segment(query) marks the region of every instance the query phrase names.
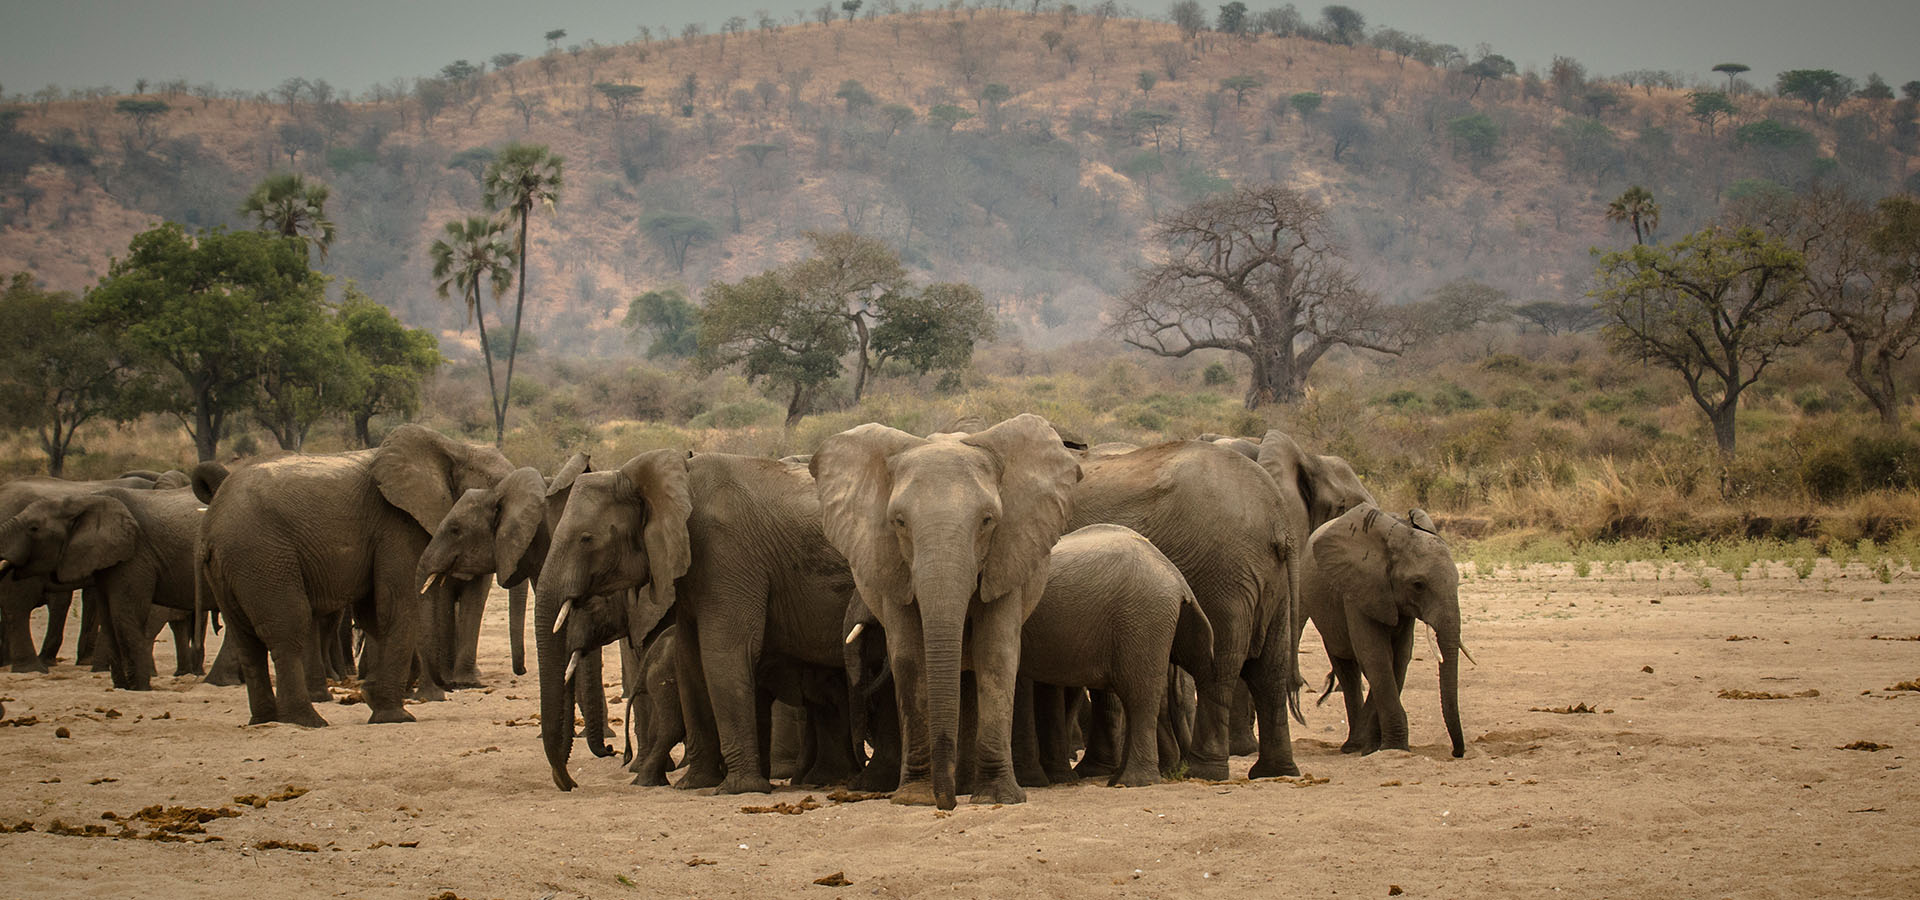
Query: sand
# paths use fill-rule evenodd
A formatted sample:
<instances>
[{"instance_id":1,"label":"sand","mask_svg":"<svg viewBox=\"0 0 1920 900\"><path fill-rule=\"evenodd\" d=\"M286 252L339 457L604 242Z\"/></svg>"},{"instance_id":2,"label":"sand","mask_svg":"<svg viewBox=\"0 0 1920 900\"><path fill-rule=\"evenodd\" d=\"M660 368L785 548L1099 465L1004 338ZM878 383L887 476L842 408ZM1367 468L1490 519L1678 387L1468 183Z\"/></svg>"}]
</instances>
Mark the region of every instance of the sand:
<instances>
[{"instance_id":1,"label":"sand","mask_svg":"<svg viewBox=\"0 0 1920 900\"><path fill-rule=\"evenodd\" d=\"M1535 566L1462 582L1466 642L1478 663L1462 669L1467 758L1448 759L1431 675L1436 655L1423 634L1408 695L1415 752L1343 757L1340 704L1306 705L1310 724L1293 732L1302 780L1031 789L1026 805L935 810L871 802L834 805L823 791L780 788L770 799L633 787L617 762L575 750L576 792L554 791L539 749L535 681L507 671L504 601L492 610L481 653L489 688L414 707L417 724L368 726L366 706L323 706L332 728L246 727L245 691L161 676L151 694L109 691L107 677L62 664L50 675L0 674L8 716L38 724L0 728L0 826L30 821L35 832L0 834L0 897L259 897L540 898L677 896L1082 897L1297 896L1420 897L1910 897L1920 893L1920 782L1908 756L1920 750L1920 692L1887 689L1920 677L1920 642L1876 638L1920 636L1920 584L1904 573L1886 585L1858 566L1843 574L1825 564L1804 581L1780 565L1741 580L1643 564L1581 578L1568 566ZM151 805L234 809L176 843L120 838L122 818ZM822 805L798 815L744 813L742 807L811 797ZM1328 668L1309 628L1303 669L1316 688ZM296 798L236 805L236 795L271 795L289 786L308 790ZM55 821L105 830L94 837L47 833ZM1790 695L1780 700L1722 700L1721 690ZM1859 740L1888 746L1876 752L1839 748ZM128 834L152 834L152 823L129 821ZM1587 704L1593 714L1535 711ZM162 672L172 671L169 649L156 650ZM815 885L837 872L848 886ZM262 848L274 840L314 850Z\"/></svg>"}]
</instances>

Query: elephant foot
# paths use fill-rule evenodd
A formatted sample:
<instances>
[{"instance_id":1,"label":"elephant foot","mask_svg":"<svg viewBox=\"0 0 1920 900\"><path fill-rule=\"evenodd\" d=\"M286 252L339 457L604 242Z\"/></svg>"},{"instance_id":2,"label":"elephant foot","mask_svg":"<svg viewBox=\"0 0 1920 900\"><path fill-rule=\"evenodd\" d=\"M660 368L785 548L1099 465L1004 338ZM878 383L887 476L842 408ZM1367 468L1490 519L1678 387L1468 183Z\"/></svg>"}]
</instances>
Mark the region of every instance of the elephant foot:
<instances>
[{"instance_id":1,"label":"elephant foot","mask_svg":"<svg viewBox=\"0 0 1920 900\"><path fill-rule=\"evenodd\" d=\"M1017 804L1026 802L1026 794L1010 773L975 785L969 801L974 805Z\"/></svg>"},{"instance_id":2,"label":"elephant foot","mask_svg":"<svg viewBox=\"0 0 1920 900\"><path fill-rule=\"evenodd\" d=\"M244 680L238 676L228 675L216 670L205 677L204 683L215 686L239 686L244 684Z\"/></svg>"},{"instance_id":3,"label":"elephant foot","mask_svg":"<svg viewBox=\"0 0 1920 900\"><path fill-rule=\"evenodd\" d=\"M1070 784L1080 780L1080 776L1070 767L1063 766L1058 768L1047 768L1043 770L1047 783L1039 786ZM1021 784L1027 784L1022 780Z\"/></svg>"},{"instance_id":4,"label":"elephant foot","mask_svg":"<svg viewBox=\"0 0 1920 900\"><path fill-rule=\"evenodd\" d=\"M639 786L665 786L669 783L664 769L656 766L641 769L630 784Z\"/></svg>"},{"instance_id":5,"label":"elephant foot","mask_svg":"<svg viewBox=\"0 0 1920 900\"><path fill-rule=\"evenodd\" d=\"M1163 782L1158 773L1150 770L1138 770L1130 769L1124 772L1116 774L1107 781L1109 787L1142 787L1155 785Z\"/></svg>"},{"instance_id":6,"label":"elephant foot","mask_svg":"<svg viewBox=\"0 0 1920 900\"><path fill-rule=\"evenodd\" d=\"M279 721L276 714L270 712L268 713L252 715L246 725L249 726L255 726L275 724Z\"/></svg>"},{"instance_id":7,"label":"elephant foot","mask_svg":"<svg viewBox=\"0 0 1920 900\"><path fill-rule=\"evenodd\" d=\"M45 674L49 672L48 664L36 657L26 659L13 662L10 667L14 673L32 673Z\"/></svg>"},{"instance_id":8,"label":"elephant foot","mask_svg":"<svg viewBox=\"0 0 1920 900\"><path fill-rule=\"evenodd\" d=\"M890 802L896 805L935 806L936 799L931 781L912 781L901 785L891 793Z\"/></svg>"},{"instance_id":9,"label":"elephant foot","mask_svg":"<svg viewBox=\"0 0 1920 900\"><path fill-rule=\"evenodd\" d=\"M1392 744L1383 743L1363 750L1361 755L1370 755L1382 751L1398 751L1410 753L1410 748L1406 743Z\"/></svg>"},{"instance_id":10,"label":"elephant foot","mask_svg":"<svg viewBox=\"0 0 1920 900\"><path fill-rule=\"evenodd\" d=\"M1349 754L1369 752L1369 750L1358 741L1350 738L1342 744L1339 750L1342 754Z\"/></svg>"},{"instance_id":11,"label":"elephant foot","mask_svg":"<svg viewBox=\"0 0 1920 900\"><path fill-rule=\"evenodd\" d=\"M608 757L614 755L614 749L608 744L588 740L588 748L593 756L600 758Z\"/></svg>"},{"instance_id":12,"label":"elephant foot","mask_svg":"<svg viewBox=\"0 0 1920 900\"><path fill-rule=\"evenodd\" d=\"M443 702L447 700L447 696L444 690L438 685L423 680L410 696L411 699L421 702Z\"/></svg>"},{"instance_id":13,"label":"elephant foot","mask_svg":"<svg viewBox=\"0 0 1920 900\"><path fill-rule=\"evenodd\" d=\"M402 706L376 708L372 710L369 720L369 724L386 724L415 722L415 717Z\"/></svg>"},{"instance_id":14,"label":"elephant foot","mask_svg":"<svg viewBox=\"0 0 1920 900\"><path fill-rule=\"evenodd\" d=\"M484 684L475 677L473 678L464 678L452 680L445 683L446 690L472 690L484 688Z\"/></svg>"},{"instance_id":15,"label":"elephant foot","mask_svg":"<svg viewBox=\"0 0 1920 900\"><path fill-rule=\"evenodd\" d=\"M767 778L756 775L730 775L718 785L717 793L721 795L751 793L772 793L772 784Z\"/></svg>"},{"instance_id":16,"label":"elephant foot","mask_svg":"<svg viewBox=\"0 0 1920 900\"><path fill-rule=\"evenodd\" d=\"M512 671L515 676L523 676L528 672L523 660L515 660L512 665Z\"/></svg>"},{"instance_id":17,"label":"elephant foot","mask_svg":"<svg viewBox=\"0 0 1920 900\"><path fill-rule=\"evenodd\" d=\"M317 691L309 690L308 697L309 702L319 704L329 703L333 702L333 697L324 687Z\"/></svg>"},{"instance_id":18,"label":"elephant foot","mask_svg":"<svg viewBox=\"0 0 1920 900\"><path fill-rule=\"evenodd\" d=\"M717 787L726 779L724 773L703 768L699 769L690 768L672 785L678 790L694 790Z\"/></svg>"},{"instance_id":19,"label":"elephant foot","mask_svg":"<svg viewBox=\"0 0 1920 900\"><path fill-rule=\"evenodd\" d=\"M317 728L328 727L329 723L316 712L309 708L300 712L291 712L280 716L280 721L297 726L309 728Z\"/></svg>"},{"instance_id":20,"label":"elephant foot","mask_svg":"<svg viewBox=\"0 0 1920 900\"><path fill-rule=\"evenodd\" d=\"M1102 761L1084 759L1081 763L1074 767L1073 772L1077 778L1086 778L1109 777L1119 770L1115 764Z\"/></svg>"},{"instance_id":21,"label":"elephant foot","mask_svg":"<svg viewBox=\"0 0 1920 900\"><path fill-rule=\"evenodd\" d=\"M849 789L857 792L882 793L895 791L898 786L899 767L897 762L886 764L875 762L868 765L849 782Z\"/></svg>"},{"instance_id":22,"label":"elephant foot","mask_svg":"<svg viewBox=\"0 0 1920 900\"><path fill-rule=\"evenodd\" d=\"M1254 755L1259 752L1259 746L1257 738L1250 734L1235 736L1230 744L1229 753L1234 756L1245 756Z\"/></svg>"},{"instance_id":23,"label":"elephant foot","mask_svg":"<svg viewBox=\"0 0 1920 900\"><path fill-rule=\"evenodd\" d=\"M1249 779L1281 777L1294 777L1300 775L1299 767L1290 760L1283 763L1274 763L1263 757L1252 766L1249 772Z\"/></svg>"},{"instance_id":24,"label":"elephant foot","mask_svg":"<svg viewBox=\"0 0 1920 900\"><path fill-rule=\"evenodd\" d=\"M1189 758L1187 774L1189 778L1212 781L1225 781L1229 776L1229 767L1226 760L1210 761L1205 761Z\"/></svg>"},{"instance_id":25,"label":"elephant foot","mask_svg":"<svg viewBox=\"0 0 1920 900\"><path fill-rule=\"evenodd\" d=\"M152 690L150 681L143 679L128 682L125 686L116 685L116 689L138 692L149 692Z\"/></svg>"},{"instance_id":26,"label":"elephant foot","mask_svg":"<svg viewBox=\"0 0 1920 900\"><path fill-rule=\"evenodd\" d=\"M88 671L94 673L111 671L111 667L110 663L104 662L95 662L90 664Z\"/></svg>"}]
</instances>

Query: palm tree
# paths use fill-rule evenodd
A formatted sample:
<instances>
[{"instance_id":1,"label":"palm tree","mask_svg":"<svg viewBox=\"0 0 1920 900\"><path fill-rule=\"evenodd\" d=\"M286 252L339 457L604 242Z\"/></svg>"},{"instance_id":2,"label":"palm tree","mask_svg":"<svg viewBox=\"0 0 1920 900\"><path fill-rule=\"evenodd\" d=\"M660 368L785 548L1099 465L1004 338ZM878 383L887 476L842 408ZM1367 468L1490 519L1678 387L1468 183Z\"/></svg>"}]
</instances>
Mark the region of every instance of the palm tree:
<instances>
[{"instance_id":1,"label":"palm tree","mask_svg":"<svg viewBox=\"0 0 1920 900\"><path fill-rule=\"evenodd\" d=\"M562 184L562 158L549 152L547 146L513 143L504 148L487 168L483 178L483 202L488 210L503 210L518 218L519 231L517 236L518 290L511 338L508 345L505 395L509 397L525 298L528 222L531 210L537 203L551 210L557 201ZM498 410L501 429L504 425L505 405Z\"/></svg>"},{"instance_id":2,"label":"palm tree","mask_svg":"<svg viewBox=\"0 0 1920 900\"><path fill-rule=\"evenodd\" d=\"M496 447L503 439L506 404L495 381L491 345L488 341L480 299L480 288L483 283L489 284L496 302L512 282L515 251L504 235L505 222L474 215L464 221L449 221L445 226L447 238L434 241L430 249L437 294L445 299L454 288L460 292L470 320L478 323L481 346L488 376L491 406L496 426Z\"/></svg>"},{"instance_id":3,"label":"palm tree","mask_svg":"<svg viewBox=\"0 0 1920 900\"><path fill-rule=\"evenodd\" d=\"M1645 244L1645 236L1649 236L1657 229L1660 218L1660 208L1649 191L1638 185L1632 185L1620 197L1610 202L1605 216L1609 221L1630 223L1634 231L1637 244Z\"/></svg>"},{"instance_id":4,"label":"palm tree","mask_svg":"<svg viewBox=\"0 0 1920 900\"><path fill-rule=\"evenodd\" d=\"M326 217L324 208L330 192L328 186L316 180L310 183L297 173L282 173L269 176L257 185L240 207L241 214L252 218L261 230L291 238L301 238L318 250L323 259L335 236L335 224Z\"/></svg>"}]
</instances>

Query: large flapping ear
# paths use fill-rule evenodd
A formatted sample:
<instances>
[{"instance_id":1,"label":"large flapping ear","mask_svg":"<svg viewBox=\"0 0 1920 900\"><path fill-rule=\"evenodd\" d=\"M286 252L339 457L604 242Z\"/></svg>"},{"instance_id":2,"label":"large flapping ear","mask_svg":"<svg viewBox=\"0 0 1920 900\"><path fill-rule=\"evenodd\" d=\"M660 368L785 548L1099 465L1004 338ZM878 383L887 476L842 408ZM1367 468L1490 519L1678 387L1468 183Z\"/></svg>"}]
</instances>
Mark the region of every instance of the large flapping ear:
<instances>
[{"instance_id":1,"label":"large flapping ear","mask_svg":"<svg viewBox=\"0 0 1920 900\"><path fill-rule=\"evenodd\" d=\"M875 608L887 602L908 603L912 598L911 570L902 555L887 513L893 485L887 462L894 455L927 442L923 439L881 424L869 423L827 438L808 463L820 502L823 528L827 539L847 560L861 595Z\"/></svg>"},{"instance_id":2,"label":"large flapping ear","mask_svg":"<svg viewBox=\"0 0 1920 900\"><path fill-rule=\"evenodd\" d=\"M589 454L583 452L576 452L564 463L546 483L546 496L563 496L569 493L576 478L581 474L592 471Z\"/></svg>"},{"instance_id":3,"label":"large flapping ear","mask_svg":"<svg viewBox=\"0 0 1920 900\"><path fill-rule=\"evenodd\" d=\"M532 558L543 554L529 552L545 522L545 480L535 468L523 467L509 474L493 491L496 508L494 535L494 555L496 578L500 586L510 588L526 580L542 560Z\"/></svg>"},{"instance_id":4,"label":"large flapping ear","mask_svg":"<svg viewBox=\"0 0 1920 900\"><path fill-rule=\"evenodd\" d=\"M429 533L435 531L450 509L456 497L453 470L458 445L444 436L416 424L403 424L392 431L374 452L372 471L381 494L390 503L407 513Z\"/></svg>"},{"instance_id":5,"label":"large flapping ear","mask_svg":"<svg viewBox=\"0 0 1920 900\"><path fill-rule=\"evenodd\" d=\"M985 449L997 458L1000 468L999 488L1002 510L981 575L981 599L988 602L1026 586L1039 573L1043 578L1045 564L1070 515L1070 493L1082 475L1076 455L1066 449L1046 419L1035 414L1022 414L964 439L964 443Z\"/></svg>"},{"instance_id":6,"label":"large flapping ear","mask_svg":"<svg viewBox=\"0 0 1920 900\"><path fill-rule=\"evenodd\" d=\"M1313 533L1308 556L1316 585L1337 590L1342 604L1362 609L1371 619L1390 624L1398 619L1398 608L1390 592L1387 580L1390 562L1387 538L1392 529L1402 526L1396 518L1370 505L1360 505L1327 523Z\"/></svg>"},{"instance_id":7,"label":"large flapping ear","mask_svg":"<svg viewBox=\"0 0 1920 900\"><path fill-rule=\"evenodd\" d=\"M1297 495L1303 503L1309 529L1321 523L1312 521L1317 502L1318 484L1315 477L1318 461L1305 452L1286 433L1271 429L1262 439L1256 459L1282 489Z\"/></svg>"},{"instance_id":8,"label":"large flapping ear","mask_svg":"<svg viewBox=\"0 0 1920 900\"><path fill-rule=\"evenodd\" d=\"M675 581L691 567L691 553L688 523L692 508L686 452L664 448L635 456L620 468L616 496L630 496L643 502L645 509L640 534L648 562L649 586L630 593L628 619L630 640L643 645L647 635L675 602Z\"/></svg>"},{"instance_id":9,"label":"large flapping ear","mask_svg":"<svg viewBox=\"0 0 1920 900\"><path fill-rule=\"evenodd\" d=\"M57 580L64 583L81 582L101 570L125 561L133 555L138 537L137 523L125 504L111 495L97 494L71 500L62 511L68 513L69 529L67 541L55 574Z\"/></svg>"},{"instance_id":10,"label":"large flapping ear","mask_svg":"<svg viewBox=\"0 0 1920 900\"><path fill-rule=\"evenodd\" d=\"M1437 526L1432 518L1423 508L1413 508L1408 511L1407 520L1414 528L1438 536Z\"/></svg>"}]
</instances>

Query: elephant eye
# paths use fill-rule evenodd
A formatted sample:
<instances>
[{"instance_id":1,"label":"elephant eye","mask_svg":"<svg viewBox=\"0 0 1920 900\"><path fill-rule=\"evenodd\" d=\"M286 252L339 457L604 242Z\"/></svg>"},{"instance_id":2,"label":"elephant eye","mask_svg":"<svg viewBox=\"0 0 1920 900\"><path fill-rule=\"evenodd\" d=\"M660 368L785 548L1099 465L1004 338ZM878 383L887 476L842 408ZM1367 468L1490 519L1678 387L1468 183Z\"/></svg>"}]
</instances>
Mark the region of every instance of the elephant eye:
<instances>
[{"instance_id":1,"label":"elephant eye","mask_svg":"<svg viewBox=\"0 0 1920 900\"><path fill-rule=\"evenodd\" d=\"M905 528L906 524L904 516L896 514L891 521L893 525L898 528Z\"/></svg>"}]
</instances>

